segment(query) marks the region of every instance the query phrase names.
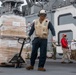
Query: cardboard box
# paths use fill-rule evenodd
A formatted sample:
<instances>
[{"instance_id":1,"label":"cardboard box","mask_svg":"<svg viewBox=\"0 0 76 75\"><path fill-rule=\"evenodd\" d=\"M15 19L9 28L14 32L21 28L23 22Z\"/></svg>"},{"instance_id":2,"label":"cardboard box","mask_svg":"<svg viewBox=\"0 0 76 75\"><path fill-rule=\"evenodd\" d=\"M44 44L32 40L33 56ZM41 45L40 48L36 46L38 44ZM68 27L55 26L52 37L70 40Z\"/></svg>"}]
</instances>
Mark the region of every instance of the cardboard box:
<instances>
[{"instance_id":1,"label":"cardboard box","mask_svg":"<svg viewBox=\"0 0 76 75\"><path fill-rule=\"evenodd\" d=\"M26 26L26 22L25 18L20 16L14 15L2 15L1 18L3 25L8 26Z\"/></svg>"},{"instance_id":2,"label":"cardboard box","mask_svg":"<svg viewBox=\"0 0 76 75\"><path fill-rule=\"evenodd\" d=\"M1 47L0 50L0 63L8 63L14 55L20 52L20 50L21 49L17 48L9 47L11 48L7 47ZM25 51L27 50L23 49L21 56L22 56L25 61L26 56L25 58Z\"/></svg>"},{"instance_id":3,"label":"cardboard box","mask_svg":"<svg viewBox=\"0 0 76 75\"><path fill-rule=\"evenodd\" d=\"M7 36L16 37L26 37L26 23L25 18L19 16L13 15L2 15L0 19L2 20L2 26L0 28L0 36L6 36L9 37Z\"/></svg>"},{"instance_id":4,"label":"cardboard box","mask_svg":"<svg viewBox=\"0 0 76 75\"><path fill-rule=\"evenodd\" d=\"M0 36L4 36L11 37L21 37L26 38L26 33L22 31L10 31L12 30L8 31L10 30L4 30L6 31L2 31Z\"/></svg>"},{"instance_id":5,"label":"cardboard box","mask_svg":"<svg viewBox=\"0 0 76 75\"><path fill-rule=\"evenodd\" d=\"M2 26L0 30L0 36L7 36L16 37L14 36L21 37L26 37L26 33L25 30L26 32L26 27L24 26L20 27L8 26Z\"/></svg>"},{"instance_id":6,"label":"cardboard box","mask_svg":"<svg viewBox=\"0 0 76 75\"><path fill-rule=\"evenodd\" d=\"M13 56L18 53L19 53L21 48L22 44L18 43L17 40L9 39L0 39L0 63L8 63ZM27 50L25 46L22 51L22 54L21 54L24 60L28 57L26 57Z\"/></svg>"},{"instance_id":7,"label":"cardboard box","mask_svg":"<svg viewBox=\"0 0 76 75\"><path fill-rule=\"evenodd\" d=\"M19 48L20 49L22 45L22 44L21 45L18 41L18 40L11 39L3 38L4 39L0 39L0 47L4 48L8 48L6 47L11 48L11 47L14 48ZM25 51L30 51L31 49L30 45L29 47L26 47L26 43L23 48L27 50ZM22 40L20 40L21 43L24 41Z\"/></svg>"}]
</instances>

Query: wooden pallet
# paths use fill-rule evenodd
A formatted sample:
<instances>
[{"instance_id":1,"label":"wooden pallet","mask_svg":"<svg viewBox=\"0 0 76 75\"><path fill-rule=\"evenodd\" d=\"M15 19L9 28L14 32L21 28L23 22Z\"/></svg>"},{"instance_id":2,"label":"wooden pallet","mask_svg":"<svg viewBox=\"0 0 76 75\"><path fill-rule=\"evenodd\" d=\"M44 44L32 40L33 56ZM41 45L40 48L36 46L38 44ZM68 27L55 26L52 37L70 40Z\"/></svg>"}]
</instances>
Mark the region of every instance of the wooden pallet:
<instances>
[{"instance_id":1,"label":"wooden pallet","mask_svg":"<svg viewBox=\"0 0 76 75\"><path fill-rule=\"evenodd\" d=\"M4 63L0 63L0 67L14 67L16 65L14 64L8 63L2 62Z\"/></svg>"}]
</instances>

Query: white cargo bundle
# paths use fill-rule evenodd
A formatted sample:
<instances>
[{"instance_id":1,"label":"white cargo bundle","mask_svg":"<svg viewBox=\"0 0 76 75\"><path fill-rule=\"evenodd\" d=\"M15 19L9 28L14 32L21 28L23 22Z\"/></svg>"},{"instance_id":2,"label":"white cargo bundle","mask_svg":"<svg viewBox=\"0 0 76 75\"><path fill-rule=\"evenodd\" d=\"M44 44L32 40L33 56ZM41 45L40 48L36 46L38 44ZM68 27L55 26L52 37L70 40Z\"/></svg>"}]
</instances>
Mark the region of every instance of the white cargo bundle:
<instances>
[{"instance_id":1,"label":"white cargo bundle","mask_svg":"<svg viewBox=\"0 0 76 75\"><path fill-rule=\"evenodd\" d=\"M24 17L13 15L2 15L0 18L0 63L7 63L12 59L15 54L19 53L22 45L18 43L18 40L17 39L20 38L26 38L26 21ZM25 60L26 56L26 51L27 51L25 47L24 47L22 52L21 55L24 60ZM15 39L16 36L18 38L16 39Z\"/></svg>"},{"instance_id":2,"label":"white cargo bundle","mask_svg":"<svg viewBox=\"0 0 76 75\"><path fill-rule=\"evenodd\" d=\"M16 37L14 36L21 37L26 37L26 23L25 18L21 17L22 16L10 15L2 15L0 19L0 27L1 25L0 30L0 34L1 32L0 36L9 36Z\"/></svg>"}]
</instances>

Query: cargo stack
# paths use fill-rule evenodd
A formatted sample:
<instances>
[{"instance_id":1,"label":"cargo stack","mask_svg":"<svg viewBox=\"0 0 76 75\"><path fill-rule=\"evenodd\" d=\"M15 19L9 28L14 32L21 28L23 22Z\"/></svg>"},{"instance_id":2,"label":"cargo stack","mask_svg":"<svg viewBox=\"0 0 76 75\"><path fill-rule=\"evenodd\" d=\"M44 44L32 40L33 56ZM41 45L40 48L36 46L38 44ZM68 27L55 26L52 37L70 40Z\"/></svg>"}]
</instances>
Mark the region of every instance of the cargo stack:
<instances>
[{"instance_id":1,"label":"cargo stack","mask_svg":"<svg viewBox=\"0 0 76 75\"><path fill-rule=\"evenodd\" d=\"M17 40L19 39L17 38L26 38L26 25L25 18L19 16L13 15L3 15L2 17L1 15L2 25L0 28L0 63L8 63L13 56L18 53L19 53L21 47L21 43L20 45ZM22 54L23 59L25 60L25 56L26 48L24 48Z\"/></svg>"}]
</instances>

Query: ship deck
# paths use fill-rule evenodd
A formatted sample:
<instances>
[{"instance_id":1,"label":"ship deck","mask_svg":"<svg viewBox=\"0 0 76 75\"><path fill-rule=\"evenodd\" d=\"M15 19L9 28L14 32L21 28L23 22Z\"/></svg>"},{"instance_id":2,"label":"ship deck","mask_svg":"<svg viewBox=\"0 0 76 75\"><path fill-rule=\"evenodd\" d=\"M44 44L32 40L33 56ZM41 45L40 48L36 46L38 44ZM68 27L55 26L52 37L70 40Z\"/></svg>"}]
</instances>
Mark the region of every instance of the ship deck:
<instances>
[{"instance_id":1,"label":"ship deck","mask_svg":"<svg viewBox=\"0 0 76 75\"><path fill-rule=\"evenodd\" d=\"M65 63L67 64L61 64L61 59L54 60L52 59L47 59L47 61L45 65L46 71L45 72L39 71L37 71L38 66L37 68L38 64L38 60L36 60L36 62L34 70L31 70L29 71L25 69L26 66L29 65L30 62L28 58L27 63L24 68L19 68L9 67L0 67L0 75L76 75L76 61L73 61L75 62L71 64Z\"/></svg>"}]
</instances>

